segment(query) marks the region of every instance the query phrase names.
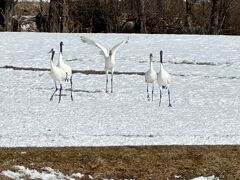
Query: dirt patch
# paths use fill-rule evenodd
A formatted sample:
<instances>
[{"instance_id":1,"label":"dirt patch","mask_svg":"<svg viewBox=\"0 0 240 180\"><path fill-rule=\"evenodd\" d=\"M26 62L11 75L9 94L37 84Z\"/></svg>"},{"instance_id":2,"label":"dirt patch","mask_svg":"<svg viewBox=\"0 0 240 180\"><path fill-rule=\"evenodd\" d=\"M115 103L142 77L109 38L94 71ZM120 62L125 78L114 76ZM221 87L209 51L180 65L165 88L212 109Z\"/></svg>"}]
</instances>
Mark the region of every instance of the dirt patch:
<instances>
[{"instance_id":1,"label":"dirt patch","mask_svg":"<svg viewBox=\"0 0 240 180\"><path fill-rule=\"evenodd\" d=\"M15 165L21 165L33 169L39 170L43 167L50 167L61 171L66 174L71 174L79 172L85 174L90 174L96 179L108 178L121 179L168 179L176 179L175 176L180 177L177 179L188 179L200 176L209 176L214 175L222 179L232 180L240 178L240 146L154 146L128 147L124 147L73 147L51 148L0 148L0 171L11 169ZM0 177L1 180L5 177Z\"/></svg>"},{"instance_id":2,"label":"dirt patch","mask_svg":"<svg viewBox=\"0 0 240 180\"><path fill-rule=\"evenodd\" d=\"M8 65L7 65L0 67L0 69L10 69L20 71L50 71L50 69L48 68L42 68L24 67L20 67ZM105 71L89 70L72 70L72 72L73 74L78 73L89 75L105 75L106 72ZM138 75L142 76L145 75L145 72L125 72L115 71L114 74L117 75ZM204 76L202 77L209 78L227 79L240 79L240 77L236 76ZM195 77L200 75L188 74L190 75L178 74L174 74L172 73L173 76L188 77L194 76Z\"/></svg>"},{"instance_id":3,"label":"dirt patch","mask_svg":"<svg viewBox=\"0 0 240 180\"><path fill-rule=\"evenodd\" d=\"M19 70L28 71L50 71L50 69L48 68L41 68L25 67L21 67L15 66L8 65L4 66L0 67L0 68L5 69L9 69L16 70L21 71ZM106 73L105 71L89 70L72 70L73 73L80 73L88 75L90 74L101 75L105 75ZM143 75L146 73L142 72L123 72L115 71L114 74L121 75L121 74L130 75Z\"/></svg>"}]
</instances>

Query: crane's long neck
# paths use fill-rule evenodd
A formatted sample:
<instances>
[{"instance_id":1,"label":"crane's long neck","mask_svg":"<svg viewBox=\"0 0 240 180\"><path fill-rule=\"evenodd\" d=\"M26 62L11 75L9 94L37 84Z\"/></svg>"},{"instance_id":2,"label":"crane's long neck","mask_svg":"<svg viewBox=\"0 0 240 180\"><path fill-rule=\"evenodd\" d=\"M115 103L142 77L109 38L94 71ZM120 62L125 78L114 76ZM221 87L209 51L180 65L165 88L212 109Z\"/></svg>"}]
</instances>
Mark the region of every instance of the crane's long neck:
<instances>
[{"instance_id":1,"label":"crane's long neck","mask_svg":"<svg viewBox=\"0 0 240 180\"><path fill-rule=\"evenodd\" d=\"M50 60L50 64L51 70L54 66L56 65L54 65L52 60Z\"/></svg>"},{"instance_id":2,"label":"crane's long neck","mask_svg":"<svg viewBox=\"0 0 240 180\"><path fill-rule=\"evenodd\" d=\"M56 65L53 64L54 52L52 52L52 54L50 62L50 67L52 68Z\"/></svg>"},{"instance_id":3,"label":"crane's long neck","mask_svg":"<svg viewBox=\"0 0 240 180\"><path fill-rule=\"evenodd\" d=\"M62 44L60 44L60 52L62 55Z\"/></svg>"},{"instance_id":4,"label":"crane's long neck","mask_svg":"<svg viewBox=\"0 0 240 180\"><path fill-rule=\"evenodd\" d=\"M59 57L59 61L63 62L61 61L64 59L61 57L63 57L61 52L60 51Z\"/></svg>"},{"instance_id":5,"label":"crane's long neck","mask_svg":"<svg viewBox=\"0 0 240 180\"><path fill-rule=\"evenodd\" d=\"M163 64L161 63L163 63L162 52L161 50L160 53L160 70L161 72L163 68Z\"/></svg>"},{"instance_id":6,"label":"crane's long neck","mask_svg":"<svg viewBox=\"0 0 240 180\"><path fill-rule=\"evenodd\" d=\"M115 54L114 56L113 54L109 56L109 60L112 62L115 62Z\"/></svg>"},{"instance_id":7,"label":"crane's long neck","mask_svg":"<svg viewBox=\"0 0 240 180\"><path fill-rule=\"evenodd\" d=\"M160 63L160 67L159 72L162 72L163 71L163 67L162 63Z\"/></svg>"},{"instance_id":8,"label":"crane's long neck","mask_svg":"<svg viewBox=\"0 0 240 180\"><path fill-rule=\"evenodd\" d=\"M163 62L162 53L160 53L160 62L162 65Z\"/></svg>"},{"instance_id":9,"label":"crane's long neck","mask_svg":"<svg viewBox=\"0 0 240 180\"><path fill-rule=\"evenodd\" d=\"M63 47L62 49L62 44L60 44L60 51L59 55L58 66L61 64L62 64L63 60L62 55L62 51Z\"/></svg>"},{"instance_id":10,"label":"crane's long neck","mask_svg":"<svg viewBox=\"0 0 240 180\"><path fill-rule=\"evenodd\" d=\"M60 43L60 52L59 61L62 61L62 57L63 45L64 44Z\"/></svg>"},{"instance_id":11,"label":"crane's long neck","mask_svg":"<svg viewBox=\"0 0 240 180\"><path fill-rule=\"evenodd\" d=\"M60 52L57 66L61 66L63 63L62 53Z\"/></svg>"},{"instance_id":12,"label":"crane's long neck","mask_svg":"<svg viewBox=\"0 0 240 180\"><path fill-rule=\"evenodd\" d=\"M111 49L109 52L109 59L111 62L115 61L115 51L114 53Z\"/></svg>"},{"instance_id":13,"label":"crane's long neck","mask_svg":"<svg viewBox=\"0 0 240 180\"><path fill-rule=\"evenodd\" d=\"M150 70L153 70L153 64L151 59L150 62Z\"/></svg>"}]
</instances>

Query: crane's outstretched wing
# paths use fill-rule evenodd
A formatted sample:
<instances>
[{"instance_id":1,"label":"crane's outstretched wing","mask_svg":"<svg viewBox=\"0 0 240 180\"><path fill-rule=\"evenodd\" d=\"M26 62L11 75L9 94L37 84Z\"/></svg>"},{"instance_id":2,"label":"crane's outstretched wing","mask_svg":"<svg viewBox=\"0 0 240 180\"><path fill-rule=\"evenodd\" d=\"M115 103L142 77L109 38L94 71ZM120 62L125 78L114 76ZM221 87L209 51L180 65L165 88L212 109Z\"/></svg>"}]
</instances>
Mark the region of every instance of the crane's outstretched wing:
<instances>
[{"instance_id":1,"label":"crane's outstretched wing","mask_svg":"<svg viewBox=\"0 0 240 180\"><path fill-rule=\"evenodd\" d=\"M104 56L107 57L109 56L109 53L107 49L100 44L84 36L81 36L81 38L82 42L92 45L93 45L101 49L103 53Z\"/></svg>"},{"instance_id":2,"label":"crane's outstretched wing","mask_svg":"<svg viewBox=\"0 0 240 180\"><path fill-rule=\"evenodd\" d=\"M118 49L123 45L127 43L128 43L129 37L128 38L128 39L121 42L117 44L111 49L113 55L114 54L115 54Z\"/></svg>"}]
</instances>

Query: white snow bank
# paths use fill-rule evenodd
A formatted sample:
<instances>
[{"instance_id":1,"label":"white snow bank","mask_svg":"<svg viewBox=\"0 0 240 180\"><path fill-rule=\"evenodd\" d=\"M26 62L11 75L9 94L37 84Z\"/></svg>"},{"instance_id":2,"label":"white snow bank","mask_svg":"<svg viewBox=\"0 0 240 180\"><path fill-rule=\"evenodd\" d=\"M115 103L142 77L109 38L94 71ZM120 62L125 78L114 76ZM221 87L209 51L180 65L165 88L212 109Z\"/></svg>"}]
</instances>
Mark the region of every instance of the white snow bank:
<instances>
[{"instance_id":1,"label":"white snow bank","mask_svg":"<svg viewBox=\"0 0 240 180\"><path fill-rule=\"evenodd\" d=\"M65 175L61 172L57 170L55 170L49 167L44 167L41 172L34 169L29 169L23 166L14 166L15 171L8 170L4 171L1 172L0 175L6 176L6 177L17 180L21 180L25 177L27 177L30 179L35 180L33 179L50 180L62 180L60 179L69 180L73 180L76 178L82 178L84 175L80 173L75 173L70 176ZM202 177L197 177L191 180L219 180L219 178L214 176L205 177L201 176ZM89 175L89 179L94 179L93 177ZM105 179L104 177L104 180L108 180L110 179Z\"/></svg>"},{"instance_id":2,"label":"white snow bank","mask_svg":"<svg viewBox=\"0 0 240 180\"><path fill-rule=\"evenodd\" d=\"M0 175L2 175L12 179L19 180L25 177L29 177L27 178L32 179L51 180L59 180L57 179L73 180L76 178L82 178L84 175L80 173L75 173L70 176L66 175L65 175L61 172L57 170L55 170L49 167L46 167L42 168L42 171L38 171L34 169L30 169L23 166L14 166L14 169L16 169L16 171L7 170L0 173ZM93 177L89 175L89 179L93 179Z\"/></svg>"},{"instance_id":3,"label":"white snow bank","mask_svg":"<svg viewBox=\"0 0 240 180\"><path fill-rule=\"evenodd\" d=\"M219 180L219 178L214 176L213 174L213 176L205 177L203 177L203 176L192 179L193 180Z\"/></svg>"}]
</instances>

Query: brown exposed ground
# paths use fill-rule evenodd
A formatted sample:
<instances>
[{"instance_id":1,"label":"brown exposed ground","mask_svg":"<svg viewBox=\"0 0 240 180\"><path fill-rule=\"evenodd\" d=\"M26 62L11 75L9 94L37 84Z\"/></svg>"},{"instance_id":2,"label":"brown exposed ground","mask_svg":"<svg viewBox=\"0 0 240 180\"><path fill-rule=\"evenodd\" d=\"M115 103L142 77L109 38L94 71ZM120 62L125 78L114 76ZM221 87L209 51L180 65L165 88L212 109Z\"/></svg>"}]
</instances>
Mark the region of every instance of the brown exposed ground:
<instances>
[{"instance_id":1,"label":"brown exposed ground","mask_svg":"<svg viewBox=\"0 0 240 180\"><path fill-rule=\"evenodd\" d=\"M15 66L8 65L0 67L0 69L10 69L19 71L23 70L24 71L50 71L50 69L48 68L41 68L25 67L19 67ZM89 70L73 70L73 73L80 73L90 75L88 74L102 75L100 74L105 75L106 72L105 71ZM142 72L123 72L115 71L114 74L118 74L133 75L143 75L146 73Z\"/></svg>"},{"instance_id":2,"label":"brown exposed ground","mask_svg":"<svg viewBox=\"0 0 240 180\"><path fill-rule=\"evenodd\" d=\"M10 69L20 71L50 71L50 69L49 68L45 68L21 67L9 65L4 65L6 66L1 66L0 69ZM97 75L105 75L106 72L105 71L89 70L73 70L73 73L80 73L88 75L92 74ZM143 75L146 73L144 72L125 72L115 71L114 74L119 75L123 75L121 74L128 75ZM238 76L218 76L214 78L225 79L240 79L240 77ZM182 76L180 77L189 76L197 76L192 74L191 75L181 74L176 74L172 73L171 75L176 76ZM204 76L202 77L208 78L212 78L212 76Z\"/></svg>"},{"instance_id":3,"label":"brown exposed ground","mask_svg":"<svg viewBox=\"0 0 240 180\"><path fill-rule=\"evenodd\" d=\"M11 169L15 165L22 165L29 168L39 170L43 167L49 167L60 170L66 175L70 175L78 172L91 175L96 179L108 178L121 179L146 179L163 180L168 178L171 179L189 179L194 177L215 175L221 179L231 180L240 179L240 146L154 146L128 147L78 147L56 148L0 148L0 171ZM0 179L7 179L1 176L0 176ZM181 178L173 178L176 176Z\"/></svg>"}]
</instances>

